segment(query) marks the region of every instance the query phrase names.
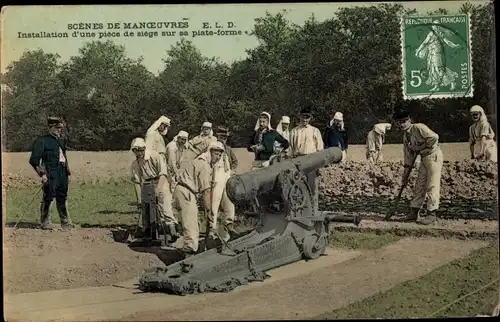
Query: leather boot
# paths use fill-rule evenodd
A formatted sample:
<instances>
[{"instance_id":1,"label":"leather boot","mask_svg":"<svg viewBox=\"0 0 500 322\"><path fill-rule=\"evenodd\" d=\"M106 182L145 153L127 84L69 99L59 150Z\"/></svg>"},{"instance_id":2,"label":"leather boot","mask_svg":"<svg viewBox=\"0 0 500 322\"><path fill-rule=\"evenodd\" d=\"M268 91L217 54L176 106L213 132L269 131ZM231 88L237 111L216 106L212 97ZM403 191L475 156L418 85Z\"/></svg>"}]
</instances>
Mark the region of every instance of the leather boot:
<instances>
[{"instance_id":1,"label":"leather boot","mask_svg":"<svg viewBox=\"0 0 500 322\"><path fill-rule=\"evenodd\" d=\"M62 229L65 231L66 231L73 227L72 226L69 222L69 218L67 209L66 204L66 202L58 201L56 199L56 204L60 219Z\"/></svg>"},{"instance_id":2,"label":"leather boot","mask_svg":"<svg viewBox=\"0 0 500 322\"><path fill-rule=\"evenodd\" d=\"M405 220L405 221L414 222L418 220L419 218L419 208L410 208L410 212L406 215Z\"/></svg>"},{"instance_id":3,"label":"leather boot","mask_svg":"<svg viewBox=\"0 0 500 322\"><path fill-rule=\"evenodd\" d=\"M427 215L421 221L417 222L422 225L429 225L433 223L437 220L436 212L435 210L433 211L428 211Z\"/></svg>"},{"instance_id":4,"label":"leather boot","mask_svg":"<svg viewBox=\"0 0 500 322\"><path fill-rule=\"evenodd\" d=\"M42 200L40 208L40 217L41 229L46 230L52 230L53 228L52 224L51 223L50 209L51 201Z\"/></svg>"},{"instance_id":5,"label":"leather boot","mask_svg":"<svg viewBox=\"0 0 500 322\"><path fill-rule=\"evenodd\" d=\"M234 229L234 225L233 223L229 223L224 226L225 230L229 235L229 240L235 239L239 237L240 233L239 233Z\"/></svg>"}]
</instances>

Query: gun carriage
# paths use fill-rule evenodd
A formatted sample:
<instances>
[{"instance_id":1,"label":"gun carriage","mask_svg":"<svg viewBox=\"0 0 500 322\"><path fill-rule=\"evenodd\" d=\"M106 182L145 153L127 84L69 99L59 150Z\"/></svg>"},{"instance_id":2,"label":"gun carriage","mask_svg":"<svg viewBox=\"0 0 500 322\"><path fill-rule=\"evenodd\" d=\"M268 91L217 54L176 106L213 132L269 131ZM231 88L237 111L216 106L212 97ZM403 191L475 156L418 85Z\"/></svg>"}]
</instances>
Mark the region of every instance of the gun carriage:
<instances>
[{"instance_id":1,"label":"gun carriage","mask_svg":"<svg viewBox=\"0 0 500 322\"><path fill-rule=\"evenodd\" d=\"M180 295L213 291L227 291L253 280L262 280L267 277L265 271L304 259L314 259L324 254L328 241L328 224L333 221L351 222L358 224L360 219L355 216L338 215L332 212L318 211L314 198L317 193L315 183L318 169L341 161L342 153L339 148L330 148L313 154L290 159L282 160L267 167L231 177L226 184L227 195L233 203L254 202L255 212L259 214L259 223L255 229L246 235L180 261L163 268L159 267L145 272L140 279L140 287L143 291L172 293ZM273 202L279 202L282 210L269 212L267 205Z\"/></svg>"}]
</instances>

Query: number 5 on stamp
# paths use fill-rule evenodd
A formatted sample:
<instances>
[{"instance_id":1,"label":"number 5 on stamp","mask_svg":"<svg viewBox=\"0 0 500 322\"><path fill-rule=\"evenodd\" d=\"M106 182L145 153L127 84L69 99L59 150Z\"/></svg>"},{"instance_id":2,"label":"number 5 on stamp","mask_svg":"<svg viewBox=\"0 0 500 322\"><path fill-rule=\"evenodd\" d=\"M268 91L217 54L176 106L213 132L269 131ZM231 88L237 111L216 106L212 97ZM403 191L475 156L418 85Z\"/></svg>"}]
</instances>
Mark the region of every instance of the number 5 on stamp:
<instances>
[{"instance_id":1,"label":"number 5 on stamp","mask_svg":"<svg viewBox=\"0 0 500 322\"><path fill-rule=\"evenodd\" d=\"M403 87L403 99L473 97L473 91L470 22L470 16L466 14L456 14L458 15L422 16L408 16L403 18L401 22Z\"/></svg>"}]
</instances>

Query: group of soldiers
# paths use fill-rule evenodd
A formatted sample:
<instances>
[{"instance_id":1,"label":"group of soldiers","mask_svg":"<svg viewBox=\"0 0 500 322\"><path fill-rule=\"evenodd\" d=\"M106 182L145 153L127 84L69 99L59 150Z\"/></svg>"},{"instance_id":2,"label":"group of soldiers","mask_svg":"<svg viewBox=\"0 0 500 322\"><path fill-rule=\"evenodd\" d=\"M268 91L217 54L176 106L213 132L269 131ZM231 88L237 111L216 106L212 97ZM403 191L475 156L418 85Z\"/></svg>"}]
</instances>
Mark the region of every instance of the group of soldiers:
<instances>
[{"instance_id":1,"label":"group of soldiers","mask_svg":"<svg viewBox=\"0 0 500 322\"><path fill-rule=\"evenodd\" d=\"M228 197L225 189L226 183L237 167L238 161L227 141L231 131L226 127L218 126L214 133L210 122L203 122L200 134L191 139L186 131L181 131L167 145L164 138L171 125L171 119L162 115L146 132L145 138L138 137L131 142L131 149L136 158L131 165L131 179L134 184L138 203L141 204L141 185L149 181L156 186L159 218L169 230L176 232L176 238L183 236L182 252L188 256L198 251L199 241L198 208L199 196L208 224L208 238L221 238L217 231L219 210L223 215L221 219L224 230L229 233L221 239L227 239L236 234L234 227L235 207ZM310 124L313 117L310 107L300 111L298 125L290 130L290 117L283 115L276 129L271 128L271 113L260 112L247 150L254 153L253 170L268 166L281 158L293 158L313 153L334 146L342 149L342 159L346 160L348 143L342 112L336 112L322 135L320 130ZM423 123L413 123L408 112L398 108L392 116L397 128L403 132L404 172L402 178L402 186L406 186L412 168L418 168L418 174L407 219L424 224L435 222L440 200L440 181L443 162L443 154L439 146L439 136ZM64 125L60 118L48 117L49 134L40 137L35 141L29 162L41 178L44 194L40 209L42 229L52 229L50 217L50 204L55 197L63 231L71 228L67 208L68 179L71 174L66 155L66 141L61 136ZM469 110L474 123L469 127L471 159L496 161L496 149L495 136L482 108L476 104ZM368 133L366 151L367 161L376 163L382 161L382 146L386 131L391 129L391 123L379 123ZM419 213L424 204L427 211L423 219L419 222ZM317 208L317 182L314 199Z\"/></svg>"}]
</instances>

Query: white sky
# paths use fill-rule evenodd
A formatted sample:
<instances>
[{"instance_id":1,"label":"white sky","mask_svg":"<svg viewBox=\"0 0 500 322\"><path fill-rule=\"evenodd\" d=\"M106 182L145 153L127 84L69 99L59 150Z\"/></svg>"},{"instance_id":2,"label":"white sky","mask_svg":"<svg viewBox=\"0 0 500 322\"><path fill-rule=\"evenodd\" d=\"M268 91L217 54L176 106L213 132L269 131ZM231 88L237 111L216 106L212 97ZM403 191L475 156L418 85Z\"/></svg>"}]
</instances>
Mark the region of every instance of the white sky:
<instances>
[{"instance_id":1,"label":"white sky","mask_svg":"<svg viewBox=\"0 0 500 322\"><path fill-rule=\"evenodd\" d=\"M2 33L1 68L2 74L8 64L19 59L25 50L34 50L39 48L46 52L57 53L61 56L61 61L66 61L72 56L77 55L79 50L89 39L71 37L72 30L67 31L69 23L149 22L182 21L182 18L189 18L189 34L196 30L201 30L203 22L224 24L231 20L236 25L236 29L250 32L253 28L255 18L263 17L267 11L273 15L286 8L286 19L301 25L313 13L319 22L331 18L340 7L367 6L376 4L375 2L363 3L350 3L256 4L192 5L93 5L63 6L23 6L2 8ZM134 59L143 57L145 66L156 75L163 67L162 58L166 58L166 51L179 40L180 36L164 37L160 36L154 38L138 37L103 38L100 40L113 39L115 43L126 47L127 55ZM215 56L226 62L242 59L246 57L245 49L256 47L258 43L255 37L243 34L242 36L187 37L206 56ZM411 2L407 1L402 4L407 8L415 8L419 11L424 12L445 8L454 13L467 1L439 1ZM26 39L18 38L18 32L69 32L71 38L36 38ZM488 1L468 1L474 3L485 3ZM123 34L123 29L119 31Z\"/></svg>"}]
</instances>

